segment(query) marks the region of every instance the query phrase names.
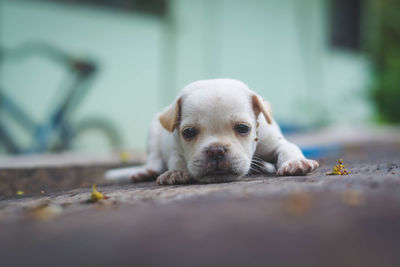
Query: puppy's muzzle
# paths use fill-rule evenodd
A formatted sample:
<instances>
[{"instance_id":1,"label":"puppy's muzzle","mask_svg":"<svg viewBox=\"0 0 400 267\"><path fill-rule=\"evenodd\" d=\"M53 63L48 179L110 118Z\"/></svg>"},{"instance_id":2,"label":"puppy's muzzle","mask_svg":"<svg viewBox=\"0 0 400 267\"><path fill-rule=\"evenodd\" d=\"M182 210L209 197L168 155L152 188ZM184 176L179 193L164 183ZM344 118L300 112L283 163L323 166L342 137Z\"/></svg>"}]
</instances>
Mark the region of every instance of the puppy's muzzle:
<instances>
[{"instance_id":1,"label":"puppy's muzzle","mask_svg":"<svg viewBox=\"0 0 400 267\"><path fill-rule=\"evenodd\" d=\"M208 159L215 160L220 160L224 159L225 155L227 151L227 149L221 146L212 146L205 150L207 155Z\"/></svg>"},{"instance_id":2,"label":"puppy's muzzle","mask_svg":"<svg viewBox=\"0 0 400 267\"><path fill-rule=\"evenodd\" d=\"M228 149L226 147L220 146L210 146L205 150L206 156L206 164L207 174L224 174L232 172L231 168L231 164L227 156Z\"/></svg>"}]
</instances>

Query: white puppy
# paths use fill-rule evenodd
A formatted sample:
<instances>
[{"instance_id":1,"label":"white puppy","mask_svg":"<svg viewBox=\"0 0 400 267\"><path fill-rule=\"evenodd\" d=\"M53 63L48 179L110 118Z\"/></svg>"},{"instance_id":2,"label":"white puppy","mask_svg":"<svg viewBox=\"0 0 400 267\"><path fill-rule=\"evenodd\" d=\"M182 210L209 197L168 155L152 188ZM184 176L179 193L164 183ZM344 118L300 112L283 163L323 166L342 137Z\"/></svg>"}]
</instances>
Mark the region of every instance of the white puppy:
<instances>
[{"instance_id":1,"label":"white puppy","mask_svg":"<svg viewBox=\"0 0 400 267\"><path fill-rule=\"evenodd\" d=\"M142 181L156 179L158 184L168 184L187 183L191 181L210 182L232 181L250 172L274 172L278 175L303 175L316 169L319 165L316 161L305 158L297 146L285 140L278 125L272 118L269 104L252 91L243 83L237 80L228 79L199 80L186 86L176 100L161 113L156 118L152 123L149 136L148 151L148 157L145 165L136 167L111 170L106 173L106 180L124 180Z\"/></svg>"}]
</instances>

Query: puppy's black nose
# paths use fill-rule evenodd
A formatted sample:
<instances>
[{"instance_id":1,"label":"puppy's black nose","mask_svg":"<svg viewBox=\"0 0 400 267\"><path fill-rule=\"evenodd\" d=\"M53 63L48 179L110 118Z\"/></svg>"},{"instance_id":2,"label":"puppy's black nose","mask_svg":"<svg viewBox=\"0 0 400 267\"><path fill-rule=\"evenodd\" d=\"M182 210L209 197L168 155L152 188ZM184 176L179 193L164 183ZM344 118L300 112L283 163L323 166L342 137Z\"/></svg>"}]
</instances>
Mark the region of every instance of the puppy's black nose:
<instances>
[{"instance_id":1,"label":"puppy's black nose","mask_svg":"<svg viewBox=\"0 0 400 267\"><path fill-rule=\"evenodd\" d=\"M211 146L213 147L209 147L206 151L206 153L209 158L214 160L221 159L225 156L226 150L226 148L219 146Z\"/></svg>"}]
</instances>

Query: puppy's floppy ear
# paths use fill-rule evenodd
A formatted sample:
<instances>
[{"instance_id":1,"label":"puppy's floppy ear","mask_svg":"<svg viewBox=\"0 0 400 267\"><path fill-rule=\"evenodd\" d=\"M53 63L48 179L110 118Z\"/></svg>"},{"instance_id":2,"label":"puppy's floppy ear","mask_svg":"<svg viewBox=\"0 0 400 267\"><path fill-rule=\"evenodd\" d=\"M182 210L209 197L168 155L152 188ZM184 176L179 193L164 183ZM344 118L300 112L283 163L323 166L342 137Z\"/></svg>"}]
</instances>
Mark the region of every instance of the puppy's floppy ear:
<instances>
[{"instance_id":1,"label":"puppy's floppy ear","mask_svg":"<svg viewBox=\"0 0 400 267\"><path fill-rule=\"evenodd\" d=\"M253 109L256 115L257 118L260 113L262 113L268 123L268 124L272 124L272 120L271 109L270 105L267 101L263 100L258 96L255 94L253 94L251 99L252 101L252 103Z\"/></svg>"},{"instance_id":2,"label":"puppy's floppy ear","mask_svg":"<svg viewBox=\"0 0 400 267\"><path fill-rule=\"evenodd\" d=\"M181 98L177 99L174 103L167 107L159 117L159 120L161 124L167 131L172 132L178 127L180 121L181 111Z\"/></svg>"}]
</instances>

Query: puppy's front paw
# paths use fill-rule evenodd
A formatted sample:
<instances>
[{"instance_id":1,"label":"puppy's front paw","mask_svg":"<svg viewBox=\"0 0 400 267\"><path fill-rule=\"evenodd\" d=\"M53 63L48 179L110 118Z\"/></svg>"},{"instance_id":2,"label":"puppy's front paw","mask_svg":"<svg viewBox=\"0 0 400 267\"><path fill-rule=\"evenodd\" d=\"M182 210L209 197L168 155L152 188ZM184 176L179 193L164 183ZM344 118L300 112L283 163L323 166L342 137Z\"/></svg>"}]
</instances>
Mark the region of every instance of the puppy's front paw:
<instances>
[{"instance_id":1,"label":"puppy's front paw","mask_svg":"<svg viewBox=\"0 0 400 267\"><path fill-rule=\"evenodd\" d=\"M133 173L131 176L131 180L134 182L139 182L153 180L158 176L158 173L152 169L150 168L142 167L144 168L139 168L133 172Z\"/></svg>"},{"instance_id":2,"label":"puppy's front paw","mask_svg":"<svg viewBox=\"0 0 400 267\"><path fill-rule=\"evenodd\" d=\"M277 170L277 175L283 176L288 175L304 175L315 170L315 169L319 167L319 163L317 161L306 159L301 159L299 160L289 160L283 163L281 167Z\"/></svg>"},{"instance_id":3,"label":"puppy's front paw","mask_svg":"<svg viewBox=\"0 0 400 267\"><path fill-rule=\"evenodd\" d=\"M164 173L157 178L157 182L159 185L163 185L182 184L189 183L191 180L189 173L185 171L181 171L173 170L172 171L168 171Z\"/></svg>"}]
</instances>

